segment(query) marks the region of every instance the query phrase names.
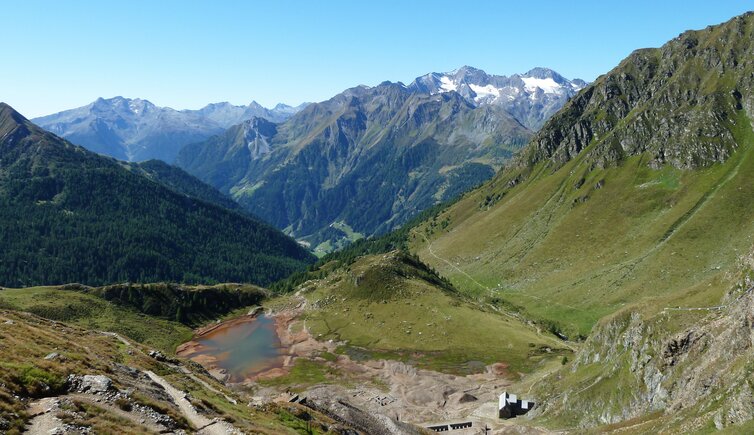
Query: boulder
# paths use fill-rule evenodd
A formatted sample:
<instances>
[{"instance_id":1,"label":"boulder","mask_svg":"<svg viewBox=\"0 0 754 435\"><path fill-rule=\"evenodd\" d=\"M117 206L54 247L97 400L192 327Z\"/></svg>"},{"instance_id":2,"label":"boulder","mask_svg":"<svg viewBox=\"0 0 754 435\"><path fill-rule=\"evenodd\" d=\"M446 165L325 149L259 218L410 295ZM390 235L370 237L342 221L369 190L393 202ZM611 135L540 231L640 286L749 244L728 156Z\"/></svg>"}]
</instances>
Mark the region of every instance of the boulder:
<instances>
[{"instance_id":1,"label":"boulder","mask_svg":"<svg viewBox=\"0 0 754 435\"><path fill-rule=\"evenodd\" d=\"M109 391L112 387L112 383L111 379L103 375L85 375L81 382L80 391L87 391L93 393L103 393Z\"/></svg>"}]
</instances>

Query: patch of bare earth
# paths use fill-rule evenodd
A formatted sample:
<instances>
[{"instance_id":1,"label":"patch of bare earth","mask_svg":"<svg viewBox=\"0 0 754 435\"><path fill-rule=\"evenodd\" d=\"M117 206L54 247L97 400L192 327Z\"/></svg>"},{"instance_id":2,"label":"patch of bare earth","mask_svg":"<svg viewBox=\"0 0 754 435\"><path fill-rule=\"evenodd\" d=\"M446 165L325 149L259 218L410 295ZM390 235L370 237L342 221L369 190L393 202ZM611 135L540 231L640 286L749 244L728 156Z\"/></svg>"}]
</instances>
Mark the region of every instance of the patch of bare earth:
<instances>
[{"instance_id":1,"label":"patch of bare earth","mask_svg":"<svg viewBox=\"0 0 754 435\"><path fill-rule=\"evenodd\" d=\"M488 365L482 373L461 376L420 369L402 362L389 360L367 361L355 361L346 355L338 355L336 361L319 361L337 368L343 375L344 382L312 386L299 395L315 403L346 403L370 413L383 416L395 421L402 421L425 427L434 424L473 421L473 434L486 426L494 433L512 433L533 434L550 433L543 429L528 426L515 421L503 421L496 418L498 395L509 387L512 383L508 365L502 362ZM303 302L294 308L289 308L270 314L276 321L276 331L285 350L286 356L281 366L257 374L243 382L247 386L257 386L256 380L275 378L289 373L297 358L315 358L323 351L334 352L339 343L317 341L300 319L304 306ZM285 387L257 387L257 399L263 402L279 400L289 397ZM219 372L209 361L196 359L213 373ZM453 431L459 435L463 435L464 431ZM249 321L236 319L229 322Z\"/></svg>"}]
</instances>

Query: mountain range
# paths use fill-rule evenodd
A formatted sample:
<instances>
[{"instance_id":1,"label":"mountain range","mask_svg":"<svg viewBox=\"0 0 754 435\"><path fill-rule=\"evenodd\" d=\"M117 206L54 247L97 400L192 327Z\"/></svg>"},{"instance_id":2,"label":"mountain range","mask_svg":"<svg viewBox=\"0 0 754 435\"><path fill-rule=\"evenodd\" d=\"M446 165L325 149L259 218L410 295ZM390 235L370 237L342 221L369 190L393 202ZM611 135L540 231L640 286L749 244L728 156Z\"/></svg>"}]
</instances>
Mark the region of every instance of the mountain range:
<instances>
[{"instance_id":1,"label":"mountain range","mask_svg":"<svg viewBox=\"0 0 754 435\"><path fill-rule=\"evenodd\" d=\"M30 286L45 283L80 282L94 284L129 281L240 282L269 283L304 267L312 256L282 233L241 210L229 210L233 203L215 190L177 168L161 163L128 164L87 151L37 127L6 104L0 103L0 238L4 248L0 256L0 286Z\"/></svg>"},{"instance_id":2,"label":"mountain range","mask_svg":"<svg viewBox=\"0 0 754 435\"><path fill-rule=\"evenodd\" d=\"M573 96L586 86L586 82L580 79L568 80L553 70L539 67L522 74L515 74L511 76L490 75L483 71L469 66L465 66L447 73L432 73L416 78L408 87L413 90L433 94L456 91L475 106L494 105L502 107L528 129L536 131Z\"/></svg>"},{"instance_id":3,"label":"mountain range","mask_svg":"<svg viewBox=\"0 0 754 435\"><path fill-rule=\"evenodd\" d=\"M500 107L491 105L476 107L456 92L431 95L414 92L400 84L384 83L378 86L352 88L325 102L312 104L284 123L275 124L260 118L254 118L204 142L187 145L179 154L176 164L232 197L247 209L297 238L325 251L340 245L355 233L366 235L385 232L401 224L418 212L439 202L448 200L491 177L496 168L531 137L531 132Z\"/></svg>"},{"instance_id":4,"label":"mountain range","mask_svg":"<svg viewBox=\"0 0 754 435\"><path fill-rule=\"evenodd\" d=\"M8 356L0 377L0 430L22 431L44 414L104 433L126 425L137 433L148 418L165 423L154 430L284 433L420 433L466 426L501 433L754 433L754 12L718 25L683 33L658 48L638 49L592 83L568 81L543 68L505 79L470 68L422 76L409 85L388 82L351 88L326 101L311 104L279 123L256 115L210 138L184 146L175 160L184 170L158 160L125 162L95 154L39 128L2 102L0 109L0 284L23 286L81 280L86 283L141 282L97 288L76 284L54 288L0 289L0 345ZM192 334L187 328L270 296L263 309L279 337L270 341L282 364L234 389L216 363L231 351L199 356L194 364L168 354ZM221 339L246 345L262 319L247 315L202 328L202 333L255 324ZM498 396L504 392L535 400L525 416L501 422ZM325 253L363 235L373 235L317 260L292 239L257 219L257 215ZM271 284L269 293L254 286L143 284L154 279L192 282L234 280Z\"/></svg>"},{"instance_id":5,"label":"mountain range","mask_svg":"<svg viewBox=\"0 0 754 435\"><path fill-rule=\"evenodd\" d=\"M383 233L400 225L417 213L437 203L450 200L491 177L500 166L531 137L533 128L576 93L583 81L569 81L553 71L541 68L509 78L489 75L480 70L464 67L452 73L426 75L408 85L386 82L374 87L362 86L349 89L326 101L310 105L286 121L277 124L261 118L254 118L206 141L188 145L179 153L176 164L232 197L249 210L320 252L328 252L355 238Z\"/></svg>"},{"instance_id":6,"label":"mountain range","mask_svg":"<svg viewBox=\"0 0 754 435\"><path fill-rule=\"evenodd\" d=\"M410 84L385 82L375 87L357 86L321 103L293 107L280 105L268 110L254 102L247 106L234 106L227 103L212 104L195 111L160 108L145 100L124 98L100 99L89 105L33 120L43 128L98 153L129 161L160 160L178 165L228 195L255 214L321 252L329 252L357 238L387 232L428 207L453 198L488 179L524 143L541 124L586 84L578 79L571 81L544 67L510 77L490 75L481 70L466 66L448 73L431 73L417 78Z\"/></svg>"},{"instance_id":7,"label":"mountain range","mask_svg":"<svg viewBox=\"0 0 754 435\"><path fill-rule=\"evenodd\" d=\"M139 161L158 159L171 163L180 149L186 144L203 140L247 119L256 116L278 122L286 119L306 105L295 107L279 104L270 110L253 101L247 106L237 106L226 102L210 104L198 110L177 110L167 107L159 107L146 100L116 97L108 99L100 98L88 105L33 119L34 123L57 135L97 153L129 161Z\"/></svg>"}]
</instances>

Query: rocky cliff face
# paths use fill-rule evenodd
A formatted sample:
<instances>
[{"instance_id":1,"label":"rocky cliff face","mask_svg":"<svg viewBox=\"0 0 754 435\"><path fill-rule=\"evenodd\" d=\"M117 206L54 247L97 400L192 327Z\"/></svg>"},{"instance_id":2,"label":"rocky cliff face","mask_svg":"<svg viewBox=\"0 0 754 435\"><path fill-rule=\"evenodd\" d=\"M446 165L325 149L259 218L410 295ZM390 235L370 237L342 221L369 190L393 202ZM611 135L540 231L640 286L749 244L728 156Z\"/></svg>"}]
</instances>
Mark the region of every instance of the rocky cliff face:
<instances>
[{"instance_id":1,"label":"rocky cliff face","mask_svg":"<svg viewBox=\"0 0 754 435\"><path fill-rule=\"evenodd\" d=\"M737 146L729 130L736 128L736 112L744 108L750 114L754 99L754 43L754 15L746 14L722 25L683 33L660 48L637 50L606 75L600 77L572 100L534 137L533 144L519 159L519 165L531 165L548 159L559 166L586 150L588 157L601 166L612 164L628 156L648 152L654 157L649 164L656 167L667 163L680 168L702 167L727 159Z\"/></svg>"},{"instance_id":2,"label":"rocky cliff face","mask_svg":"<svg viewBox=\"0 0 754 435\"><path fill-rule=\"evenodd\" d=\"M705 427L722 428L754 420L754 396L752 372L754 365L754 281L752 277L753 255L749 254L741 262L744 269L739 280L719 305L705 306L665 307L654 313L637 307L629 308L600 323L586 342L573 364L555 377L556 390L562 389L560 394L543 403L534 415L566 415L580 427L590 427L621 422L659 412L656 418L666 429L670 427L685 433L697 431ZM543 389L540 394L549 395Z\"/></svg>"}]
</instances>

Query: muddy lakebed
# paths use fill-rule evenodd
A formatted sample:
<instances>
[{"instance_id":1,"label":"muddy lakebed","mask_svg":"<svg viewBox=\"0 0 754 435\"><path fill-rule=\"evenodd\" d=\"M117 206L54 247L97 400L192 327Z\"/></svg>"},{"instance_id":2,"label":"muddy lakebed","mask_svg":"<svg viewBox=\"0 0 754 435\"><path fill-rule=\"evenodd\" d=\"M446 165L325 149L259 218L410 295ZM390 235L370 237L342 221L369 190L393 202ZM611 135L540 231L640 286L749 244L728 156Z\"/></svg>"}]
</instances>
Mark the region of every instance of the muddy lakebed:
<instances>
[{"instance_id":1,"label":"muddy lakebed","mask_svg":"<svg viewBox=\"0 0 754 435\"><path fill-rule=\"evenodd\" d=\"M319 341L313 337L302 318L305 304L301 303L296 306L265 313L257 309L244 316L213 324L197 330L193 339L177 348L176 354L201 364L212 376L229 385L252 387L254 396L249 398L254 404L287 399L290 389L321 404L336 401L345 401L368 412L418 424L467 418L479 423L497 425L496 413L497 395L512 385L506 363L497 363L484 367L478 367L481 363L470 361L479 372L474 374L451 374L417 368L410 361L374 360L368 351L362 355L346 346L347 342ZM332 370L336 377L321 383L300 385L292 384L273 385L257 382L289 374L293 366L303 359ZM329 353L332 357L324 359L322 353ZM343 345L342 353L335 350Z\"/></svg>"},{"instance_id":2,"label":"muddy lakebed","mask_svg":"<svg viewBox=\"0 0 754 435\"><path fill-rule=\"evenodd\" d=\"M200 330L192 340L180 346L177 350L178 355L191 359L203 365L216 377L231 383L237 383L255 379L264 374L284 367L289 348L281 342L275 318L264 314L244 316Z\"/></svg>"}]
</instances>

